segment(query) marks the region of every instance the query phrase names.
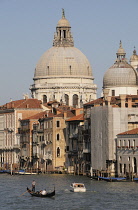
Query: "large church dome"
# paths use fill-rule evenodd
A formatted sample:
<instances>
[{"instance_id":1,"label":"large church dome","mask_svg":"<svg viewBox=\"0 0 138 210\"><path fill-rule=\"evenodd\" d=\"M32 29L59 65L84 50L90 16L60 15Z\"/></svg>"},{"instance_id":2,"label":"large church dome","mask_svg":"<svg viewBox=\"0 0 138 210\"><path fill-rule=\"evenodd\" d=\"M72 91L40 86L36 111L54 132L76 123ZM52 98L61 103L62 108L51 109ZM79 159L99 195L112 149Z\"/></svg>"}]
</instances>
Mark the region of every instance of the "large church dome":
<instances>
[{"instance_id":1,"label":"large church dome","mask_svg":"<svg viewBox=\"0 0 138 210\"><path fill-rule=\"evenodd\" d=\"M137 74L134 68L126 61L125 54L126 54L123 48L122 49L122 44L120 41L120 47L118 51L117 52L117 60L115 62L113 66L112 66L105 72L103 80L103 88L116 87L130 87L137 86Z\"/></svg>"},{"instance_id":2,"label":"large church dome","mask_svg":"<svg viewBox=\"0 0 138 210\"><path fill-rule=\"evenodd\" d=\"M78 49L74 47L74 43L73 38L71 32L71 27L69 21L65 17L64 9L62 11L62 18L58 22L56 29L56 31L54 35L53 46L42 55L36 66L33 81L34 79L34 83L31 87L32 97L41 100L45 103L49 101L56 100L64 104L69 105L75 107L82 107L84 103L86 103L92 100L96 99L96 95L97 85L93 84L94 78L93 78L91 65L85 55Z\"/></svg>"},{"instance_id":3,"label":"large church dome","mask_svg":"<svg viewBox=\"0 0 138 210\"><path fill-rule=\"evenodd\" d=\"M53 47L51 48L43 54L39 61L38 61L35 72L35 77L39 77L56 76L65 77L63 76L70 77L74 76L88 77L92 76L92 69L88 60L84 54L78 49L74 47Z\"/></svg>"}]
</instances>

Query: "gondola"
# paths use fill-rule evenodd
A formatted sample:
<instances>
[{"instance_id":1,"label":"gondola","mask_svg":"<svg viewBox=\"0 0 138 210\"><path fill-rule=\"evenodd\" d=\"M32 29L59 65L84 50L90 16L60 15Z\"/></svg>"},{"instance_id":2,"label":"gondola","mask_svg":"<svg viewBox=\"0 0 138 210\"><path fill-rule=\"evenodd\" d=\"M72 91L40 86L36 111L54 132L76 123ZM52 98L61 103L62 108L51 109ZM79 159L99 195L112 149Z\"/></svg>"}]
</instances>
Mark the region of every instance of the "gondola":
<instances>
[{"instance_id":1,"label":"gondola","mask_svg":"<svg viewBox=\"0 0 138 210\"><path fill-rule=\"evenodd\" d=\"M46 195L42 195L39 191L34 192L27 187L27 190L30 195L37 197L51 197L55 196L55 189L54 187L54 191L50 192L46 192L48 193Z\"/></svg>"}]
</instances>

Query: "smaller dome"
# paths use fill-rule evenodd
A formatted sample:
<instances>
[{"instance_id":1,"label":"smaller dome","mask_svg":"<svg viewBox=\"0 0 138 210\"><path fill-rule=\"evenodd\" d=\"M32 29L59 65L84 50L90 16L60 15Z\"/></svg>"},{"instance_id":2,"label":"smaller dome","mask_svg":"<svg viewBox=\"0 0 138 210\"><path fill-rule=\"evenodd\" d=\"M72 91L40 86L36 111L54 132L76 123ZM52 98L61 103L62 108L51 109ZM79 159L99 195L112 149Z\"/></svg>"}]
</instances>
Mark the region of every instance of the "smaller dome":
<instances>
[{"instance_id":1,"label":"smaller dome","mask_svg":"<svg viewBox=\"0 0 138 210\"><path fill-rule=\"evenodd\" d=\"M130 58L130 62L134 61L138 61L138 56L136 52L135 48L134 46L133 54Z\"/></svg>"},{"instance_id":2,"label":"smaller dome","mask_svg":"<svg viewBox=\"0 0 138 210\"><path fill-rule=\"evenodd\" d=\"M123 50L121 39L120 42L120 46L116 54L119 55L125 55L126 54L124 48Z\"/></svg>"},{"instance_id":3,"label":"smaller dome","mask_svg":"<svg viewBox=\"0 0 138 210\"><path fill-rule=\"evenodd\" d=\"M63 18L59 20L57 26L58 27L70 27L70 23L69 22L66 18Z\"/></svg>"},{"instance_id":4,"label":"smaller dome","mask_svg":"<svg viewBox=\"0 0 138 210\"><path fill-rule=\"evenodd\" d=\"M57 27L70 27L70 25L69 21L65 18L65 13L63 8L62 10L62 17L58 22Z\"/></svg>"},{"instance_id":5,"label":"smaller dome","mask_svg":"<svg viewBox=\"0 0 138 210\"><path fill-rule=\"evenodd\" d=\"M126 54L123 48L122 49L122 44L120 40L120 46L116 54L117 54L117 59L113 66L112 66L105 72L103 80L103 88L112 87L132 87L137 85L137 74L134 68L129 64L128 63L125 57L125 53Z\"/></svg>"},{"instance_id":6,"label":"smaller dome","mask_svg":"<svg viewBox=\"0 0 138 210\"><path fill-rule=\"evenodd\" d=\"M122 63L120 62L121 63L116 63L111 67L108 69L104 75L103 82L103 86L104 88L111 87L125 87L136 86L137 84L137 76L135 71L132 66L126 63Z\"/></svg>"}]
</instances>

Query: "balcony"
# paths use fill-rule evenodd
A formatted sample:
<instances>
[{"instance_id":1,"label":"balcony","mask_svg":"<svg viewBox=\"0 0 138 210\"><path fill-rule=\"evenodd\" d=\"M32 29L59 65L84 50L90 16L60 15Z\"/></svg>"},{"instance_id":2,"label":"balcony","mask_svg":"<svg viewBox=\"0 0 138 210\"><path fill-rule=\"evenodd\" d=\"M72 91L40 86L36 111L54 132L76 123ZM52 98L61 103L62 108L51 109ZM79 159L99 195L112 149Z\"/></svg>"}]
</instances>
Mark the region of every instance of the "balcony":
<instances>
[{"instance_id":1,"label":"balcony","mask_svg":"<svg viewBox=\"0 0 138 210\"><path fill-rule=\"evenodd\" d=\"M43 133L44 131L44 129L42 128L38 128L37 132L39 133Z\"/></svg>"},{"instance_id":2,"label":"balcony","mask_svg":"<svg viewBox=\"0 0 138 210\"><path fill-rule=\"evenodd\" d=\"M131 149L135 150L133 149L138 149L138 146L134 147L136 146L117 146L117 149L126 149L124 150L128 149L131 150Z\"/></svg>"}]
</instances>

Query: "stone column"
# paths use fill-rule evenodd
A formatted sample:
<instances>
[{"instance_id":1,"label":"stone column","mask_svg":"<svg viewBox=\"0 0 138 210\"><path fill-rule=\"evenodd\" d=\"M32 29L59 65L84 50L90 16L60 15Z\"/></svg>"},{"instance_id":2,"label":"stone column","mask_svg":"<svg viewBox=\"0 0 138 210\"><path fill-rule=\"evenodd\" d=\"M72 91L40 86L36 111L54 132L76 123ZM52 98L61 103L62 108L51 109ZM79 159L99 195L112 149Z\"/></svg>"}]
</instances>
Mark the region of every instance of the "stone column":
<instances>
[{"instance_id":1,"label":"stone column","mask_svg":"<svg viewBox=\"0 0 138 210\"><path fill-rule=\"evenodd\" d=\"M121 103L121 107L124 108L125 108L125 106L126 94L120 94L119 97L120 95Z\"/></svg>"},{"instance_id":2,"label":"stone column","mask_svg":"<svg viewBox=\"0 0 138 210\"><path fill-rule=\"evenodd\" d=\"M107 98L109 94L109 89L103 89L103 94L104 100L107 100Z\"/></svg>"}]
</instances>

